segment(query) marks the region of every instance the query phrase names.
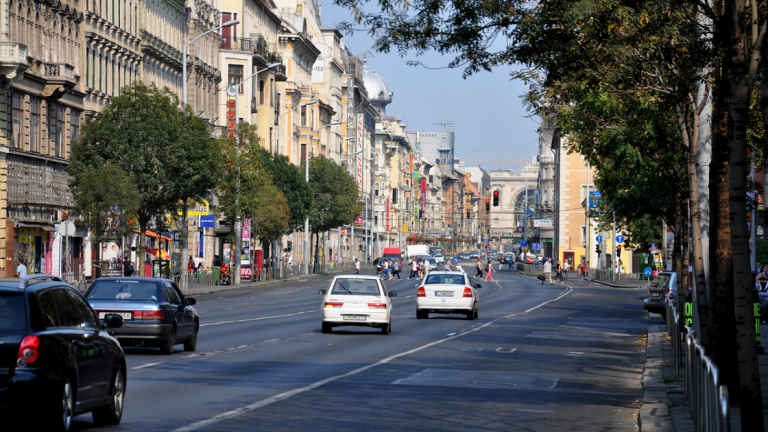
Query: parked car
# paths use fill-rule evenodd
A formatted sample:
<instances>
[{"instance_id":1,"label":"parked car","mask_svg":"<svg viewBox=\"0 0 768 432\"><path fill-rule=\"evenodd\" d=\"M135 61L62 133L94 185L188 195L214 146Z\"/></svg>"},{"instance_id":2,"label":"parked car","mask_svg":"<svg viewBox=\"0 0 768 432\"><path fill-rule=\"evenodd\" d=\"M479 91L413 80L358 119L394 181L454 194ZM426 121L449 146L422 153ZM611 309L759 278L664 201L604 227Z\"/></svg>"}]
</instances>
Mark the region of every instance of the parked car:
<instances>
[{"instance_id":1,"label":"parked car","mask_svg":"<svg viewBox=\"0 0 768 432\"><path fill-rule=\"evenodd\" d=\"M651 282L648 292L648 296L644 301L644 309L649 312L661 314L664 319L666 319L666 303L671 300L673 307L677 307L677 272L659 272Z\"/></svg>"},{"instance_id":2,"label":"parked car","mask_svg":"<svg viewBox=\"0 0 768 432\"><path fill-rule=\"evenodd\" d=\"M196 304L196 299L185 297L173 281L165 279L131 277L101 278L92 283L84 295L102 321L107 314L118 314L124 319L124 325L113 333L123 345L159 347L162 354L173 354L175 344L184 343L184 351L195 351L198 338L199 324L199 316L192 306Z\"/></svg>"},{"instance_id":3,"label":"parked car","mask_svg":"<svg viewBox=\"0 0 768 432\"><path fill-rule=\"evenodd\" d=\"M320 289L318 293L324 296L321 308L322 316L321 327L322 333L331 333L334 326L366 326L380 328L384 334L389 334L391 330L392 307L390 297L397 297L396 291L388 292L379 279L374 276L348 275L339 275L332 280L328 289Z\"/></svg>"},{"instance_id":4,"label":"parked car","mask_svg":"<svg viewBox=\"0 0 768 432\"><path fill-rule=\"evenodd\" d=\"M417 319L427 319L430 313L451 314L464 314L468 320L478 319L479 315L479 297L476 290L483 286L475 283L465 272L444 271L434 271L425 276L421 283L417 284L416 313Z\"/></svg>"},{"instance_id":5,"label":"parked car","mask_svg":"<svg viewBox=\"0 0 768 432\"><path fill-rule=\"evenodd\" d=\"M90 412L96 424L117 425L121 421L126 384L126 368L125 357L120 345L108 332L120 328L123 322L119 315L109 314L105 318L106 327L102 327L93 310L78 291L56 276L38 274L24 277L18 282L0 282L0 410L7 412L31 409L31 415L23 417L35 429L50 431L69 431L75 416ZM6 425L10 417L4 417Z\"/></svg>"}]
</instances>

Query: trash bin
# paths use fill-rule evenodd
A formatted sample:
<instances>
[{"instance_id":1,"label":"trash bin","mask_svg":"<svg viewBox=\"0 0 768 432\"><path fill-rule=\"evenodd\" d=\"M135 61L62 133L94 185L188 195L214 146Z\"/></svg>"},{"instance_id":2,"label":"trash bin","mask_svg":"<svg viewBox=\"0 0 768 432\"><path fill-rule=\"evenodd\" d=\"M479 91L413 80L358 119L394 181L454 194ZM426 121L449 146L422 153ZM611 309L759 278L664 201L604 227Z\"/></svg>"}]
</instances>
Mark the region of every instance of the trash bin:
<instances>
[{"instance_id":1,"label":"trash bin","mask_svg":"<svg viewBox=\"0 0 768 432\"><path fill-rule=\"evenodd\" d=\"M197 280L199 284L203 284L204 283L205 273L203 270L197 272Z\"/></svg>"},{"instance_id":2,"label":"trash bin","mask_svg":"<svg viewBox=\"0 0 768 432\"><path fill-rule=\"evenodd\" d=\"M211 278L212 278L211 282L215 285L216 285L220 278L221 272L221 270L219 266L212 266L211 269Z\"/></svg>"}]
</instances>

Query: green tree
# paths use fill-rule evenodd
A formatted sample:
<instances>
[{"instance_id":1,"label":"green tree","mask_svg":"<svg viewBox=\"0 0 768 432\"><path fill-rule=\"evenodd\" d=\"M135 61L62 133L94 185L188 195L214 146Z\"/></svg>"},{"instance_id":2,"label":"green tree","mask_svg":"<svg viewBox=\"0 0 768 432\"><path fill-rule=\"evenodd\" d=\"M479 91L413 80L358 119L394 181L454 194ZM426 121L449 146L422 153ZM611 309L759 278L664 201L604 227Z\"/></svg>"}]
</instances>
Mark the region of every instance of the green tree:
<instances>
[{"instance_id":1,"label":"green tree","mask_svg":"<svg viewBox=\"0 0 768 432\"><path fill-rule=\"evenodd\" d=\"M290 219L288 228L285 234L289 233L296 230L303 230L304 222L312 206L313 195L311 190L305 179L305 171L299 166L291 164L286 156L278 155L274 155L266 151L262 150L261 155L261 161L266 170L270 172L272 182L283 194L290 208Z\"/></svg>"},{"instance_id":2,"label":"green tree","mask_svg":"<svg viewBox=\"0 0 768 432\"><path fill-rule=\"evenodd\" d=\"M84 173L91 169L99 169L109 161L122 168L129 176L139 196L139 204L136 209L135 216L140 228L139 251L139 268L144 268L145 232L154 216L163 214L168 210L177 207L179 201L189 195L181 192L187 185L188 179L181 179L177 174L184 171L189 164L187 147L192 131L200 131L185 113L177 96L168 89L158 89L155 85L148 86L140 82L121 88L121 95L112 99L109 104L97 117L87 120L83 127L80 139L73 146L68 171L72 178L71 187L78 188ZM185 183L183 187L178 182Z\"/></svg>"},{"instance_id":3,"label":"green tree","mask_svg":"<svg viewBox=\"0 0 768 432\"><path fill-rule=\"evenodd\" d=\"M95 244L105 238L115 239L130 234L133 228L129 221L129 216L134 214L139 204L139 196L131 179L121 167L108 161L104 166L96 167L90 167L79 175L76 184L73 188L73 196L76 203L74 210L81 215L83 224L90 229Z\"/></svg>"},{"instance_id":4,"label":"green tree","mask_svg":"<svg viewBox=\"0 0 768 432\"><path fill-rule=\"evenodd\" d=\"M310 186L314 197L311 209L309 213L309 223L310 231L316 239L314 255L316 259L311 262L316 262L319 254L319 233L345 225L352 224L356 216L361 213L361 206L357 203L358 193L354 179L345 169L326 157L320 155L311 158L309 168Z\"/></svg>"},{"instance_id":5,"label":"green tree","mask_svg":"<svg viewBox=\"0 0 768 432\"><path fill-rule=\"evenodd\" d=\"M259 205L257 209L251 216L251 221L256 236L262 245L267 246L280 239L288 230L290 218L290 208L284 195L275 185L270 184L262 188L258 191L259 197ZM263 247L265 253L264 257L269 263L271 252L269 247Z\"/></svg>"}]
</instances>

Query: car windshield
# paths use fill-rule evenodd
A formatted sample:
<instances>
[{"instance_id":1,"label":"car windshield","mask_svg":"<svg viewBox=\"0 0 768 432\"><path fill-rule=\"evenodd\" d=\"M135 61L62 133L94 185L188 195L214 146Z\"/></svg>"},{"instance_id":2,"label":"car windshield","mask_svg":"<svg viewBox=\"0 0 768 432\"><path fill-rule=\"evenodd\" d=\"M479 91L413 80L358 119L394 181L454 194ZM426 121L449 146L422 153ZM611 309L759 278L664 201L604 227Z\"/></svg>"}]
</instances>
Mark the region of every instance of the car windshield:
<instances>
[{"instance_id":1,"label":"car windshield","mask_svg":"<svg viewBox=\"0 0 768 432\"><path fill-rule=\"evenodd\" d=\"M651 281L651 285L649 285L653 288L666 288L670 280L671 275L669 274L663 273L659 273L656 278Z\"/></svg>"},{"instance_id":2,"label":"car windshield","mask_svg":"<svg viewBox=\"0 0 768 432\"><path fill-rule=\"evenodd\" d=\"M464 275L446 274L429 274L426 279L424 283L425 285L430 284L445 284L464 285Z\"/></svg>"},{"instance_id":3,"label":"car windshield","mask_svg":"<svg viewBox=\"0 0 768 432\"><path fill-rule=\"evenodd\" d=\"M339 279L335 282L330 294L337 295L356 295L379 296L380 294L377 282L375 279L349 278Z\"/></svg>"},{"instance_id":4,"label":"car windshield","mask_svg":"<svg viewBox=\"0 0 768 432\"><path fill-rule=\"evenodd\" d=\"M24 299L23 295L20 293L0 293L0 331L19 330L26 330L27 326L26 321L26 315Z\"/></svg>"},{"instance_id":5,"label":"car windshield","mask_svg":"<svg viewBox=\"0 0 768 432\"><path fill-rule=\"evenodd\" d=\"M89 290L87 296L87 300L134 301L141 301L156 302L162 297L159 295L158 284L153 282L122 280L114 281L98 281L93 284Z\"/></svg>"}]
</instances>

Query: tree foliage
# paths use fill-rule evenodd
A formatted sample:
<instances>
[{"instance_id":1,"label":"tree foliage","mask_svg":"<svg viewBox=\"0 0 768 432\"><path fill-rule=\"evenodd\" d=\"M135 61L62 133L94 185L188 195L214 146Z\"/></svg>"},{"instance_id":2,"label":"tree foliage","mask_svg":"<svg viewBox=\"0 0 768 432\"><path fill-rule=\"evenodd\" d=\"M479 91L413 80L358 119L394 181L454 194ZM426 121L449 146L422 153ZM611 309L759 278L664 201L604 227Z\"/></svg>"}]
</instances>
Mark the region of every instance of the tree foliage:
<instances>
[{"instance_id":1,"label":"tree foliage","mask_svg":"<svg viewBox=\"0 0 768 432\"><path fill-rule=\"evenodd\" d=\"M314 233L322 232L345 225L352 224L356 216L361 213L361 207L357 202L358 192L353 177L343 168L323 155L311 157L309 169L310 187L314 197L309 216L310 231Z\"/></svg>"},{"instance_id":2,"label":"tree foliage","mask_svg":"<svg viewBox=\"0 0 768 432\"><path fill-rule=\"evenodd\" d=\"M251 223L254 228L256 237L259 239L265 252L265 259L269 260L270 250L269 245L278 240L287 232L290 220L290 208L284 195L275 185L269 184L259 190L259 204L257 209L251 216Z\"/></svg>"},{"instance_id":3,"label":"tree foliage","mask_svg":"<svg viewBox=\"0 0 768 432\"><path fill-rule=\"evenodd\" d=\"M289 233L296 230L302 230L304 222L312 206L313 198L312 192L305 179L305 171L299 166L290 164L287 157L280 155L274 155L266 151L262 150L261 155L261 161L266 170L270 173L273 185L277 187L283 194L290 209L290 219L285 234Z\"/></svg>"}]
</instances>

